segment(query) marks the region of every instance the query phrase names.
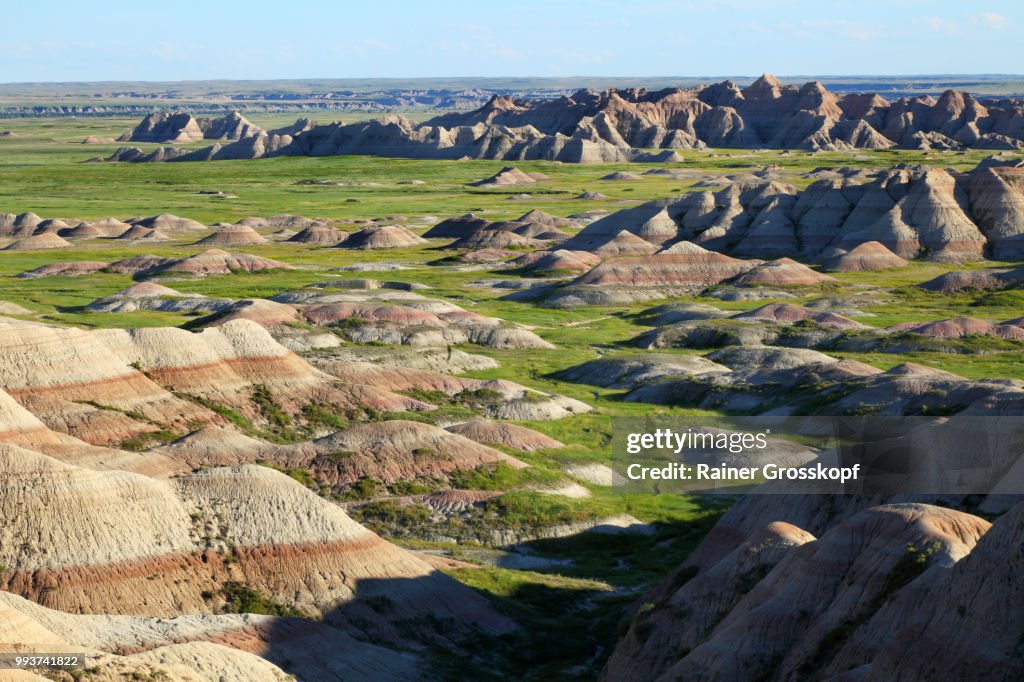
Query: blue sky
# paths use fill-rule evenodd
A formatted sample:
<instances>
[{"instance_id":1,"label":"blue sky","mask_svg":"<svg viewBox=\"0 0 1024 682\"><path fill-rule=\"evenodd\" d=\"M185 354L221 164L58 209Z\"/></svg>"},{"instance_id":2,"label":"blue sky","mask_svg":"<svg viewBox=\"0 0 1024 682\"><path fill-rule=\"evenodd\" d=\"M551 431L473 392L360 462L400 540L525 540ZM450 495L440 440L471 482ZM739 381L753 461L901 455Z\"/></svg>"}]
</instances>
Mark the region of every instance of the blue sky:
<instances>
[{"instance_id":1,"label":"blue sky","mask_svg":"<svg viewBox=\"0 0 1024 682\"><path fill-rule=\"evenodd\" d=\"M957 2L915 0L804 2L793 0L619 1L451 0L383 1L293 0L289 2L190 2L29 0L10 4L2 10L5 45L0 51L0 83L37 81L506 76L744 76L767 71L780 75L862 75L1024 73L1024 3L995 1Z\"/></svg>"}]
</instances>

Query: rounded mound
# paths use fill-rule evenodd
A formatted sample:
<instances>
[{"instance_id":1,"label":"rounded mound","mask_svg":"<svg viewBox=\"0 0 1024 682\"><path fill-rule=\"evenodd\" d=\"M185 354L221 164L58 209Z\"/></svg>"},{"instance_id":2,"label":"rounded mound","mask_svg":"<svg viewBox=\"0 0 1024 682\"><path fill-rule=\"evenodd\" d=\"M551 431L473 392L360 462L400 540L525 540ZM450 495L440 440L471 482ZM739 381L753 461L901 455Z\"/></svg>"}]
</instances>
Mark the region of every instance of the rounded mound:
<instances>
[{"instance_id":1,"label":"rounded mound","mask_svg":"<svg viewBox=\"0 0 1024 682\"><path fill-rule=\"evenodd\" d=\"M245 225L230 225L222 227L210 235L196 242L195 245L240 246L238 245L257 245L267 243L267 240L250 227Z\"/></svg>"},{"instance_id":2,"label":"rounded mound","mask_svg":"<svg viewBox=\"0 0 1024 682\"><path fill-rule=\"evenodd\" d=\"M840 272L874 271L907 266L909 262L898 256L878 241L871 241L860 244L848 251L841 250L830 258L825 259L823 266L826 270Z\"/></svg>"},{"instance_id":3,"label":"rounded mound","mask_svg":"<svg viewBox=\"0 0 1024 682\"><path fill-rule=\"evenodd\" d=\"M207 231L208 227L196 221L166 213L161 215L140 219L132 222L134 225L138 225L159 230L165 233Z\"/></svg>"},{"instance_id":4,"label":"rounded mound","mask_svg":"<svg viewBox=\"0 0 1024 682\"><path fill-rule=\"evenodd\" d=\"M484 420L474 420L446 428L450 432L463 436L475 442L483 444L495 444L523 451L530 451L544 449L564 447L562 443L541 433L528 428L512 424L495 422Z\"/></svg>"},{"instance_id":5,"label":"rounded mound","mask_svg":"<svg viewBox=\"0 0 1024 682\"><path fill-rule=\"evenodd\" d=\"M428 243L425 239L421 238L405 228L397 225L385 225L365 228L354 233L338 245L340 248L363 249L394 248L412 247Z\"/></svg>"},{"instance_id":6,"label":"rounded mound","mask_svg":"<svg viewBox=\"0 0 1024 682\"><path fill-rule=\"evenodd\" d=\"M60 231L60 236L69 239L94 239L106 237L108 236L107 232L97 226L89 224L83 222L71 228L65 229Z\"/></svg>"},{"instance_id":7,"label":"rounded mound","mask_svg":"<svg viewBox=\"0 0 1024 682\"><path fill-rule=\"evenodd\" d=\"M167 235L158 229L152 228L147 228L140 225L135 225L123 232L118 238L125 240L151 240L156 241L170 239Z\"/></svg>"},{"instance_id":8,"label":"rounded mound","mask_svg":"<svg viewBox=\"0 0 1024 682\"><path fill-rule=\"evenodd\" d=\"M72 245L52 231L17 240L4 248L5 251L25 251L51 249L68 247Z\"/></svg>"},{"instance_id":9,"label":"rounded mound","mask_svg":"<svg viewBox=\"0 0 1024 682\"><path fill-rule=\"evenodd\" d=\"M789 258L784 257L757 265L753 269L737 278L735 284L740 285L810 285L837 281L833 278L817 272Z\"/></svg>"},{"instance_id":10,"label":"rounded mound","mask_svg":"<svg viewBox=\"0 0 1024 682\"><path fill-rule=\"evenodd\" d=\"M841 329L864 329L865 325L840 315L826 312L817 312L800 305L785 303L771 303L751 311L736 315L734 319L746 319L765 320L787 324L806 321L810 321L826 327Z\"/></svg>"},{"instance_id":11,"label":"rounded mound","mask_svg":"<svg viewBox=\"0 0 1024 682\"><path fill-rule=\"evenodd\" d=\"M524 255L511 262L511 265L527 272L585 272L600 263L600 256L583 251L561 250L535 252Z\"/></svg>"},{"instance_id":12,"label":"rounded mound","mask_svg":"<svg viewBox=\"0 0 1024 682\"><path fill-rule=\"evenodd\" d=\"M487 249L502 249L512 247L534 247L544 245L541 241L522 236L513 232L503 230L485 229L451 243L450 248Z\"/></svg>"},{"instance_id":13,"label":"rounded mound","mask_svg":"<svg viewBox=\"0 0 1024 682\"><path fill-rule=\"evenodd\" d=\"M642 176L634 173L618 171L606 175L598 179L600 180L605 181L630 181L641 180Z\"/></svg>"},{"instance_id":14,"label":"rounded mound","mask_svg":"<svg viewBox=\"0 0 1024 682\"><path fill-rule=\"evenodd\" d=\"M313 244L325 246L336 246L348 238L348 233L322 224L313 224L303 229L285 241L292 243L298 243Z\"/></svg>"}]
</instances>

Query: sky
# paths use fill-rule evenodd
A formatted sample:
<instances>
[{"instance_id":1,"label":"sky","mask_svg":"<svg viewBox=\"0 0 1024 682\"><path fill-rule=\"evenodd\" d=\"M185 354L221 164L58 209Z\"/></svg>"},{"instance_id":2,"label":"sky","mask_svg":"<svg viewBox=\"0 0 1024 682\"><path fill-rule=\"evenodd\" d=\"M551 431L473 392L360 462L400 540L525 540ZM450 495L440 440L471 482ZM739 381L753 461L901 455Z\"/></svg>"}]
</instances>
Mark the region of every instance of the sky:
<instances>
[{"instance_id":1,"label":"sky","mask_svg":"<svg viewBox=\"0 0 1024 682\"><path fill-rule=\"evenodd\" d=\"M174 2L29 0L6 3L2 13L5 45L0 50L0 82L324 78L571 76L755 76L765 71L779 75L870 75L1024 73L1024 3L1011 1L825 0L697 0L669 2L654 0L463 0L312 0L231 2L178 0Z\"/></svg>"}]
</instances>

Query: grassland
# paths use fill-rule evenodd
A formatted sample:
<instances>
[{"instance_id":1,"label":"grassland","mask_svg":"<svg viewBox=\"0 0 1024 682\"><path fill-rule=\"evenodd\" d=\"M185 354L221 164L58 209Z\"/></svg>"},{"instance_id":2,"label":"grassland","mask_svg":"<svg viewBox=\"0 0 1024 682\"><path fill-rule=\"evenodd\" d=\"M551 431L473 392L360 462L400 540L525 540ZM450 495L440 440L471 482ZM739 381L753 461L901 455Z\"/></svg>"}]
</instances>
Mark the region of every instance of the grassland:
<instances>
[{"instance_id":1,"label":"grassland","mask_svg":"<svg viewBox=\"0 0 1024 682\"><path fill-rule=\"evenodd\" d=\"M551 180L538 187L495 190L469 188L467 182L491 175L507 164L499 161L428 161L368 157L288 158L208 163L128 164L81 163L89 158L109 156L119 145L81 145L85 136L116 137L138 122L127 119L0 120L0 130L12 130L18 137L0 139L0 207L9 212L33 211L41 215L93 218L152 214L155 208L205 222L230 221L249 215L268 215L285 212L334 218L381 217L398 214L447 216L473 211L511 218L535 206L556 214L599 208L614 210L624 202L666 197L685 191L690 184L652 176L636 182L598 182L599 177L618 170L640 173L666 164L617 164L585 165L538 162L519 162L520 169L550 174ZM947 154L911 151L862 151L855 154L733 150L683 151L684 162L668 167L704 169L725 174L756 170L772 164L797 174L819 167L883 167L899 163L921 163L967 170L988 154L982 151ZM281 125L295 119L290 115L252 116L253 122L266 126ZM609 196L608 200L580 202L572 198L588 188ZM306 178L358 184L350 187L295 185ZM196 193L203 191L221 191L239 197L231 200ZM524 191L535 197L527 203L508 199ZM397 185L401 180L426 180L426 185ZM158 145L137 145L150 150ZM793 178L798 185L809 181ZM186 146L208 146L202 142Z\"/></svg>"}]
</instances>

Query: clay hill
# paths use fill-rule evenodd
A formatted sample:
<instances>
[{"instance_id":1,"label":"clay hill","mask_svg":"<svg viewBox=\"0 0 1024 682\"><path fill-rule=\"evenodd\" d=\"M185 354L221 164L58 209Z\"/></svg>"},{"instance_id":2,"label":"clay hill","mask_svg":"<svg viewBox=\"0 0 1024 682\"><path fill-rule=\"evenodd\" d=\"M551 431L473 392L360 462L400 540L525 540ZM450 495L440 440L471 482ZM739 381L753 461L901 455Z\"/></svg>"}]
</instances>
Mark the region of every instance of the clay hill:
<instances>
[{"instance_id":1,"label":"clay hill","mask_svg":"<svg viewBox=\"0 0 1024 682\"><path fill-rule=\"evenodd\" d=\"M145 255L133 257L112 263L108 267L115 272L132 274L138 277L146 277L164 274L181 274L197 276L228 274L235 272L254 272L271 269L293 269L291 265L275 260L243 253L226 252L220 249L207 249L206 251L184 258L165 258Z\"/></svg>"},{"instance_id":2,"label":"clay hill","mask_svg":"<svg viewBox=\"0 0 1024 682\"><path fill-rule=\"evenodd\" d=\"M425 244L426 240L418 236L400 225L375 225L352 233L335 244L338 248L359 249L406 248Z\"/></svg>"},{"instance_id":3,"label":"clay hill","mask_svg":"<svg viewBox=\"0 0 1024 682\"><path fill-rule=\"evenodd\" d=\"M575 221L554 216L539 210L534 209L513 220L499 221L490 221L471 214L442 221L423 234L424 238L453 238L457 240L451 244L451 248L505 248L513 246L537 245L541 242L567 240L571 235L560 228L578 226Z\"/></svg>"},{"instance_id":4,"label":"clay hill","mask_svg":"<svg viewBox=\"0 0 1024 682\"><path fill-rule=\"evenodd\" d=\"M214 225L215 232L196 242L195 246L237 246L264 244L268 241L253 229L245 225Z\"/></svg>"},{"instance_id":5,"label":"clay hill","mask_svg":"<svg viewBox=\"0 0 1024 682\"><path fill-rule=\"evenodd\" d=\"M498 318L479 315L442 299L429 298L413 291L396 291L392 285L402 286L402 283L382 283L375 280L343 280L324 284L339 289L334 292L320 288L283 292L270 298L272 302L289 306L293 314L314 325L330 327L345 338L358 343L383 343L408 345L420 348L441 347L469 343L493 348L550 349L552 345L533 332ZM293 330L275 330L275 333L298 333Z\"/></svg>"},{"instance_id":6,"label":"clay hill","mask_svg":"<svg viewBox=\"0 0 1024 682\"><path fill-rule=\"evenodd\" d=\"M789 258L771 260L741 259L706 249L689 242L679 242L669 249L649 255L615 256L590 267L583 256L598 257L585 251L578 252L562 250L532 253L512 262L528 271L535 265L546 265L547 271L556 274L589 267L587 271L570 281L528 288L506 295L504 300L525 301L540 301L545 307L568 308L585 305L613 305L664 298L668 296L694 296L715 286L726 283L740 287L759 287L767 285L813 286L835 280Z\"/></svg>"},{"instance_id":7,"label":"clay hill","mask_svg":"<svg viewBox=\"0 0 1024 682\"><path fill-rule=\"evenodd\" d=\"M124 140L174 142L210 139L224 127L239 135L237 142L196 151L167 148L148 153L136 148L122 148L110 160L141 161L233 159L280 155L318 156L352 154L445 159L471 158L516 160L537 159L577 162L652 161L672 159L674 149L713 147L833 150L902 148L907 149L1016 149L1024 147L1024 101L979 99L960 91L946 91L937 99L930 96L906 97L891 102L874 93L835 95L816 82L787 86L767 73L743 89L729 81L687 89L581 91L555 99L516 99L497 95L476 111L444 114L419 125L396 114L363 123L316 125L302 119L289 128L265 132L242 126L204 122L187 114L151 115ZM235 139L220 134L217 139Z\"/></svg>"},{"instance_id":8,"label":"clay hill","mask_svg":"<svg viewBox=\"0 0 1024 682\"><path fill-rule=\"evenodd\" d=\"M348 233L331 227L327 225L318 224L314 224L302 229L294 235L285 240L291 243L297 243L312 244L324 246L336 246L348 237Z\"/></svg>"},{"instance_id":9,"label":"clay hill","mask_svg":"<svg viewBox=\"0 0 1024 682\"><path fill-rule=\"evenodd\" d=\"M418 661L378 646L362 643L336 628L295 618L249 615L191 615L172 618L70 614L47 608L10 593L0 593L0 636L6 642L20 642L19 651L85 653L89 654L89 678L97 682L156 679L166 682L202 682L215 679L224 682L283 682L296 679L319 679L374 680L383 675L390 678L417 677ZM7 680L40 680L48 678L11 671Z\"/></svg>"},{"instance_id":10,"label":"clay hill","mask_svg":"<svg viewBox=\"0 0 1024 682\"><path fill-rule=\"evenodd\" d=\"M257 272L262 270L293 269L291 265L271 259L244 253L226 251L219 249L208 249L191 256L179 258L144 255L134 256L110 263L92 261L60 262L47 264L33 270L22 273L18 277L30 278L62 275L71 276L85 275L104 269L123 274L130 274L139 279L166 274L195 276L220 275L238 272ZM123 236L119 238L155 240L166 239L166 235L155 229L137 227L128 231L136 233L130 237Z\"/></svg>"},{"instance_id":11,"label":"clay hill","mask_svg":"<svg viewBox=\"0 0 1024 682\"><path fill-rule=\"evenodd\" d=\"M44 623L98 650L145 651L159 645L158 621L174 643L205 641L262 655L286 666L283 649L321 670L307 672L308 679L330 679L332 665L314 652L328 643L337 668L365 678L374 662L401 670L420 665L416 657L402 658L380 647L355 643L344 630L383 644L396 640L395 622L426 620L427 613L456 628L478 628L498 634L509 625L477 594L355 523L337 506L322 499L287 476L262 466L222 467L166 480L120 471L95 471L14 446L2 446L3 548L5 604L15 604L22 628ZM216 616L226 588L242 583L299 613L317 617L321 622ZM72 630L71 614L117 614L93 619L90 635ZM387 599L389 614L378 613L370 605ZM402 632L415 639L415 629Z\"/></svg>"},{"instance_id":12,"label":"clay hill","mask_svg":"<svg viewBox=\"0 0 1024 682\"><path fill-rule=\"evenodd\" d=\"M55 430L95 444L117 443L162 429L180 429L198 422L215 424L223 422L208 406L211 402L228 407L251 419L264 419L250 400L257 386L263 386L285 413L298 411L303 401L323 401L355 408L366 405L385 410L422 409L425 403L372 388L342 385L339 380L312 367L279 344L260 326L248 320L237 320L197 333L173 328L85 331L5 319L0 321L3 333L0 355L5 364L0 381L8 393Z\"/></svg>"},{"instance_id":13,"label":"clay hill","mask_svg":"<svg viewBox=\"0 0 1024 682\"><path fill-rule=\"evenodd\" d=\"M603 680L749 679L928 680L1018 679L1024 668L1017 651L1021 617L1014 605L1021 592L1020 526L1024 508L1020 503L992 523L969 513L921 503L881 504L877 501L849 495L836 504L827 496L748 497L732 508L679 569L643 598L646 607L625 624L626 629L603 672Z\"/></svg>"},{"instance_id":14,"label":"clay hill","mask_svg":"<svg viewBox=\"0 0 1024 682\"><path fill-rule=\"evenodd\" d=\"M16 240L3 248L3 250L10 251L25 251L51 249L69 247L70 243L56 234L51 232L47 232Z\"/></svg>"},{"instance_id":15,"label":"clay hill","mask_svg":"<svg viewBox=\"0 0 1024 682\"><path fill-rule=\"evenodd\" d=\"M280 345L257 323L239 318L196 333L176 328L85 330L0 318L0 562L0 640L58 651L88 651L96 656L95 679L241 680L288 679L283 670L302 679L378 679L382 676L419 678L426 665L415 652L415 641L438 641L459 631L503 634L511 627L481 596L354 522L342 509L269 465L299 462L325 481L346 482L371 472L384 481L429 476L500 461L517 468L525 464L477 441L523 448L559 447L558 443L526 428L477 422L461 432L413 421L392 420L354 425L314 440L286 446L259 441L233 429L240 424L266 425L286 414L298 420L306 405L330 405L345 411L406 412L430 409L430 404L384 389L466 382L464 389L505 384L380 368L372 363L335 363L348 379L317 369ZM271 601L288 616L230 615L225 605L240 584ZM121 300L180 296L163 285L142 282L112 297ZM168 436L180 436L172 443L140 453L127 449L166 441ZM404 653L381 647L401 643Z\"/></svg>"}]
</instances>

